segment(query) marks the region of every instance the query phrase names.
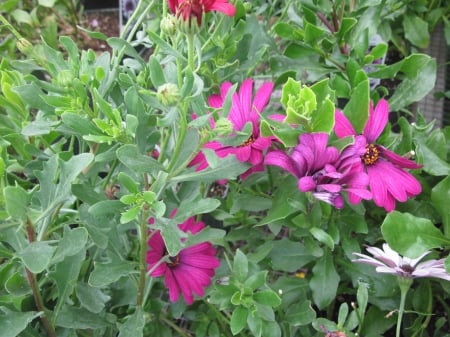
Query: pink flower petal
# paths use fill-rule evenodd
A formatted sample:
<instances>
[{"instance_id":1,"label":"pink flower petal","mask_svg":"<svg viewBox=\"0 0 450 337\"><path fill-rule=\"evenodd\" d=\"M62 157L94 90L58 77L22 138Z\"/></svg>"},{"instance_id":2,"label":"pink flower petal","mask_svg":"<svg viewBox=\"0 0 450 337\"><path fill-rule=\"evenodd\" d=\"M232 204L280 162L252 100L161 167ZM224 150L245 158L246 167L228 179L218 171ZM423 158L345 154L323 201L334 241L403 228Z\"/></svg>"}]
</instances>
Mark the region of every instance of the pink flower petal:
<instances>
[{"instance_id":1,"label":"pink flower petal","mask_svg":"<svg viewBox=\"0 0 450 337\"><path fill-rule=\"evenodd\" d=\"M335 121L334 130L336 134L339 138L342 138L348 136L356 135L356 132L348 119L340 110L336 110L335 113Z\"/></svg>"},{"instance_id":2,"label":"pink flower petal","mask_svg":"<svg viewBox=\"0 0 450 337\"><path fill-rule=\"evenodd\" d=\"M371 103L369 114L369 117L363 132L367 139L368 143L375 143L376 139L380 136L386 125L388 121L389 112L389 108L388 103L385 99L381 99L376 106L374 110Z\"/></svg>"}]
</instances>

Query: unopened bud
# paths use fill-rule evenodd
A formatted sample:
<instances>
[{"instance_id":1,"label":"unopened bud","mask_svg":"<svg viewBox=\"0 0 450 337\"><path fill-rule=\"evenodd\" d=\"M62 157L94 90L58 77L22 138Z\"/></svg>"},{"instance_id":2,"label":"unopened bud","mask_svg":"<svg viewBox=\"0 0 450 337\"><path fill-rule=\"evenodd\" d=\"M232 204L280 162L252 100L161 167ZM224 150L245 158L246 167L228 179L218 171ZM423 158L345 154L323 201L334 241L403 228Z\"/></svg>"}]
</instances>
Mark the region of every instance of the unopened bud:
<instances>
[{"instance_id":1,"label":"unopened bud","mask_svg":"<svg viewBox=\"0 0 450 337\"><path fill-rule=\"evenodd\" d=\"M179 102L180 98L180 93L177 85L173 83L165 83L158 88L157 94L157 98L160 103L166 106L174 106Z\"/></svg>"},{"instance_id":2,"label":"unopened bud","mask_svg":"<svg viewBox=\"0 0 450 337\"><path fill-rule=\"evenodd\" d=\"M74 76L71 70L67 69L60 71L57 76L57 83L62 86L65 87L70 86L74 78Z\"/></svg>"},{"instance_id":3,"label":"unopened bud","mask_svg":"<svg viewBox=\"0 0 450 337\"><path fill-rule=\"evenodd\" d=\"M175 16L168 14L170 15L166 15L161 21L160 24L160 28L163 33L168 36L172 36L175 34L176 30L177 18L176 20Z\"/></svg>"},{"instance_id":4,"label":"unopened bud","mask_svg":"<svg viewBox=\"0 0 450 337\"><path fill-rule=\"evenodd\" d=\"M225 118L220 118L215 122L215 126L214 131L220 136L226 136L232 133L233 131L233 125L231 121L229 119Z\"/></svg>"},{"instance_id":5,"label":"unopened bud","mask_svg":"<svg viewBox=\"0 0 450 337\"><path fill-rule=\"evenodd\" d=\"M28 55L32 53L33 51L33 45L28 40L24 38L20 38L16 43L16 45L20 52L24 54L24 55Z\"/></svg>"}]
</instances>

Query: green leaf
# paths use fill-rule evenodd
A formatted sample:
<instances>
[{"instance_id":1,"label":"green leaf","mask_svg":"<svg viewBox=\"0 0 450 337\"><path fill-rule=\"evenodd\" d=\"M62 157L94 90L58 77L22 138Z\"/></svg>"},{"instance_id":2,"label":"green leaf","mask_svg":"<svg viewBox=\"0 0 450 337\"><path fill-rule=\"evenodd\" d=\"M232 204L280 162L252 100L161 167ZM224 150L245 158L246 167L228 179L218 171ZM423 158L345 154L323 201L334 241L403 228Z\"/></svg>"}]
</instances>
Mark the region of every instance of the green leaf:
<instances>
[{"instance_id":1,"label":"green leaf","mask_svg":"<svg viewBox=\"0 0 450 337\"><path fill-rule=\"evenodd\" d=\"M35 172L36 177L39 179L40 185L40 190L34 194L39 200L42 212L38 220L36 220L37 223L42 222L43 226L47 226L51 221L51 219L56 208L62 203L70 199L72 195L71 190L71 185L84 168L86 168L93 159L93 155L89 153L85 153L73 156L71 159L66 162L62 160L56 155L52 156L46 163L44 163L42 171Z\"/></svg>"},{"instance_id":2,"label":"green leaf","mask_svg":"<svg viewBox=\"0 0 450 337\"><path fill-rule=\"evenodd\" d=\"M50 8L54 6L56 1L57 0L38 0L38 4L41 6L47 7Z\"/></svg>"},{"instance_id":3,"label":"green leaf","mask_svg":"<svg viewBox=\"0 0 450 337\"><path fill-rule=\"evenodd\" d=\"M261 287L265 284L268 272L269 271L264 270L250 276L244 283L244 287L248 287L254 290L255 290Z\"/></svg>"},{"instance_id":4,"label":"green leaf","mask_svg":"<svg viewBox=\"0 0 450 337\"><path fill-rule=\"evenodd\" d=\"M100 329L112 325L113 322L109 322L113 320L111 316L103 317L100 315L94 315L90 312L82 308L72 307L67 305L63 307L60 313L56 318L56 322L55 325L61 327L71 329ZM109 320L105 319L109 317Z\"/></svg>"},{"instance_id":5,"label":"green leaf","mask_svg":"<svg viewBox=\"0 0 450 337\"><path fill-rule=\"evenodd\" d=\"M314 237L317 240L322 243L326 245L332 250L334 249L334 241L332 237L322 229L316 227L312 227L310 230L310 232Z\"/></svg>"},{"instance_id":6,"label":"green leaf","mask_svg":"<svg viewBox=\"0 0 450 337\"><path fill-rule=\"evenodd\" d=\"M143 331L145 324L145 313L142 308L138 307L135 312L131 315L127 317L125 323L119 325L119 333L118 337L143 337Z\"/></svg>"},{"instance_id":7,"label":"green leaf","mask_svg":"<svg viewBox=\"0 0 450 337\"><path fill-rule=\"evenodd\" d=\"M212 198L207 198L201 199L195 198L197 199L185 201L183 200L179 206L176 214L173 219L179 222L181 222L192 216L200 214L209 213L213 211L219 207L221 203L218 199Z\"/></svg>"},{"instance_id":8,"label":"green leaf","mask_svg":"<svg viewBox=\"0 0 450 337\"><path fill-rule=\"evenodd\" d=\"M246 255L239 249L237 249L234 257L233 266L233 273L238 280L242 282L246 280L248 273L248 261Z\"/></svg>"},{"instance_id":9,"label":"green leaf","mask_svg":"<svg viewBox=\"0 0 450 337\"><path fill-rule=\"evenodd\" d=\"M431 58L426 55L419 55L424 57L418 62L411 63L411 67L415 67L409 71L406 69L401 69L406 72L409 76L402 81L397 87L389 101L391 111L397 111L411 104L420 100L431 91L434 86L436 78L436 71L437 69L436 60Z\"/></svg>"},{"instance_id":10,"label":"green leaf","mask_svg":"<svg viewBox=\"0 0 450 337\"><path fill-rule=\"evenodd\" d=\"M8 186L3 189L5 204L5 208L8 215L15 219L19 220L21 223L25 223L27 216L27 212L31 198L31 195L25 191L22 187L18 186Z\"/></svg>"},{"instance_id":11,"label":"green leaf","mask_svg":"<svg viewBox=\"0 0 450 337\"><path fill-rule=\"evenodd\" d=\"M270 289L266 289L266 290L259 291L255 293L253 297L255 302L259 303L260 304L269 306L274 307L278 307L281 303L281 299L278 295L277 293Z\"/></svg>"},{"instance_id":12,"label":"green leaf","mask_svg":"<svg viewBox=\"0 0 450 337\"><path fill-rule=\"evenodd\" d=\"M196 181L209 182L226 179L234 179L238 176L246 171L249 167L247 163L243 163L238 161L234 156L229 156L220 160L220 165L208 168L204 170L196 172L190 172L178 175L172 178L171 181L176 182Z\"/></svg>"},{"instance_id":13,"label":"green leaf","mask_svg":"<svg viewBox=\"0 0 450 337\"><path fill-rule=\"evenodd\" d=\"M310 285L313 295L314 302L315 302L319 309L323 309L328 305L335 299L340 278L336 271L333 261L332 253L327 250L322 258L318 260L312 270L313 275L310 281Z\"/></svg>"},{"instance_id":14,"label":"green leaf","mask_svg":"<svg viewBox=\"0 0 450 337\"><path fill-rule=\"evenodd\" d=\"M170 256L176 256L184 246L182 239L188 235L184 233L177 227L177 222L170 222L166 224L161 226L160 226L162 238L163 238L167 251Z\"/></svg>"},{"instance_id":15,"label":"green leaf","mask_svg":"<svg viewBox=\"0 0 450 337\"><path fill-rule=\"evenodd\" d=\"M90 312L98 314L104 309L105 303L109 301L111 297L102 292L100 288L93 287L88 284L84 283L78 282L76 286L76 295L82 307L86 308Z\"/></svg>"},{"instance_id":16,"label":"green leaf","mask_svg":"<svg viewBox=\"0 0 450 337\"><path fill-rule=\"evenodd\" d=\"M109 45L114 49L118 51L123 51L126 55L130 56L144 66L145 62L133 46L127 41L121 38L117 37L111 37L106 40Z\"/></svg>"},{"instance_id":17,"label":"green leaf","mask_svg":"<svg viewBox=\"0 0 450 337\"><path fill-rule=\"evenodd\" d=\"M291 306L286 314L286 321L288 321L290 325L295 326L301 326L309 324L316 318L316 313L313 309L310 300L302 301Z\"/></svg>"},{"instance_id":18,"label":"green leaf","mask_svg":"<svg viewBox=\"0 0 450 337\"><path fill-rule=\"evenodd\" d=\"M36 312L32 311L26 312L20 312L12 311L5 307L0 307L0 310L4 313L0 313L0 330L2 333L2 337L15 337L19 335L27 326L32 320L42 315L42 312Z\"/></svg>"},{"instance_id":19,"label":"green leaf","mask_svg":"<svg viewBox=\"0 0 450 337\"><path fill-rule=\"evenodd\" d=\"M68 298L72 293L77 281L81 268L81 266L86 256L85 249L79 251L76 255L68 256L65 257L64 260L57 264L55 270L49 273L49 277L55 281L58 291L57 303L54 312L56 318L62 307L67 301Z\"/></svg>"},{"instance_id":20,"label":"green leaf","mask_svg":"<svg viewBox=\"0 0 450 337\"><path fill-rule=\"evenodd\" d=\"M65 226L63 238L59 242L56 251L53 258L52 263L58 262L62 260L67 256L72 256L78 253L83 250L87 242L88 238L88 233L86 229L82 227L71 229Z\"/></svg>"},{"instance_id":21,"label":"green leaf","mask_svg":"<svg viewBox=\"0 0 450 337\"><path fill-rule=\"evenodd\" d=\"M450 195L450 176L448 176L432 188L431 195L431 199L434 206L441 216L444 229L444 233L446 237L450 237L450 209L449 205Z\"/></svg>"},{"instance_id":22,"label":"green leaf","mask_svg":"<svg viewBox=\"0 0 450 337\"><path fill-rule=\"evenodd\" d=\"M232 314L230 321L230 326L232 334L235 335L242 331L245 327L247 322L248 313L248 309L242 306L237 306L239 307L236 307Z\"/></svg>"},{"instance_id":23,"label":"green leaf","mask_svg":"<svg viewBox=\"0 0 450 337\"><path fill-rule=\"evenodd\" d=\"M393 211L387 215L381 227L382 235L391 248L401 254L410 258L416 258L428 250L450 244L450 240L445 237L438 228L437 229L429 219L420 218L408 213L401 213L397 211Z\"/></svg>"},{"instance_id":24,"label":"green leaf","mask_svg":"<svg viewBox=\"0 0 450 337\"><path fill-rule=\"evenodd\" d=\"M121 277L128 276L133 273L138 273L135 269L135 265L133 263L125 261L117 261L119 262L101 263L96 263L92 272L89 277L88 283L94 287L102 287L110 284L120 279Z\"/></svg>"},{"instance_id":25,"label":"green leaf","mask_svg":"<svg viewBox=\"0 0 450 337\"><path fill-rule=\"evenodd\" d=\"M346 105L344 109L344 114L348 117L352 124L357 134L361 134L364 127L367 121L369 113L369 104L370 96L369 83L368 79L357 84L357 86L353 89L350 100Z\"/></svg>"},{"instance_id":26,"label":"green leaf","mask_svg":"<svg viewBox=\"0 0 450 337\"><path fill-rule=\"evenodd\" d=\"M164 75L161 65L160 61L154 56L152 55L149 60L149 68L150 78L151 80L153 85L157 88L167 82Z\"/></svg>"},{"instance_id":27,"label":"green leaf","mask_svg":"<svg viewBox=\"0 0 450 337\"><path fill-rule=\"evenodd\" d=\"M405 34L405 38L411 42L414 45L420 48L426 48L429 44L430 36L428 28L428 23L418 16L411 13L409 13L403 16L403 27Z\"/></svg>"},{"instance_id":28,"label":"green leaf","mask_svg":"<svg viewBox=\"0 0 450 337\"><path fill-rule=\"evenodd\" d=\"M322 250L318 247L307 247L302 242L292 241L286 238L282 238L284 239L273 241L273 249L270 254L272 260L272 264L276 270L294 272L301 268L308 263L315 260L322 255Z\"/></svg>"},{"instance_id":29,"label":"green leaf","mask_svg":"<svg viewBox=\"0 0 450 337\"><path fill-rule=\"evenodd\" d=\"M140 153L136 145L126 144L128 145L124 145L117 150L117 157L124 165L128 167L132 170L137 173L152 173L156 174L159 170L164 170L164 167L157 161L148 155L144 155Z\"/></svg>"},{"instance_id":30,"label":"green leaf","mask_svg":"<svg viewBox=\"0 0 450 337\"><path fill-rule=\"evenodd\" d=\"M123 172L120 172L118 176L118 180L119 180L121 186L125 187L130 193L136 194L140 192L139 188L139 184L135 179L131 177L127 174Z\"/></svg>"},{"instance_id":31,"label":"green leaf","mask_svg":"<svg viewBox=\"0 0 450 337\"><path fill-rule=\"evenodd\" d=\"M79 114L69 112L65 112L60 116L64 124L73 131L80 135L101 135L100 131L90 120L85 117L79 115Z\"/></svg>"},{"instance_id":32,"label":"green leaf","mask_svg":"<svg viewBox=\"0 0 450 337\"><path fill-rule=\"evenodd\" d=\"M28 268L31 272L36 274L40 273L46 269L50 264L51 259L56 248L52 246L47 242L41 241L32 242L21 251L17 253L23 262L26 268Z\"/></svg>"}]
</instances>

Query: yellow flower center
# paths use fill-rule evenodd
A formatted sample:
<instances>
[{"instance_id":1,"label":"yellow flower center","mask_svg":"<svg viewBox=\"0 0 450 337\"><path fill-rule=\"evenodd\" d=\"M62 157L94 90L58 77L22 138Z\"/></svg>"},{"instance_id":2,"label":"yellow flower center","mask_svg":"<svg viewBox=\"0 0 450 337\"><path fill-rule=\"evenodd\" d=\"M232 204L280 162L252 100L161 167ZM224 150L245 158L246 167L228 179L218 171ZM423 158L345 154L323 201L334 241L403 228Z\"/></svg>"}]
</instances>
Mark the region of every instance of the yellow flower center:
<instances>
[{"instance_id":1,"label":"yellow flower center","mask_svg":"<svg viewBox=\"0 0 450 337\"><path fill-rule=\"evenodd\" d=\"M365 165L372 165L378 160L379 156L379 152L377 146L373 144L366 144L366 152L362 157L362 161L363 161Z\"/></svg>"},{"instance_id":2,"label":"yellow flower center","mask_svg":"<svg viewBox=\"0 0 450 337\"><path fill-rule=\"evenodd\" d=\"M255 139L253 135L250 135L250 136L246 141L239 145L237 146L239 147L243 147L248 146L255 142Z\"/></svg>"}]
</instances>

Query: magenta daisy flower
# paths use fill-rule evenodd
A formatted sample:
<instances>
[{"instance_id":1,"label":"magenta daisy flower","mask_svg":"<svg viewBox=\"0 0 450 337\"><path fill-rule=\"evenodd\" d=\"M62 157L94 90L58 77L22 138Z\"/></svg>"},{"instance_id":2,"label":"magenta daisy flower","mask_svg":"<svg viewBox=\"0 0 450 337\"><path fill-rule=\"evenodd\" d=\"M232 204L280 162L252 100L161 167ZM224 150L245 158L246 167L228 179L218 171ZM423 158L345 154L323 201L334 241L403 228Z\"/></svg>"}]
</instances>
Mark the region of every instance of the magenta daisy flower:
<instances>
[{"instance_id":1,"label":"magenta daisy flower","mask_svg":"<svg viewBox=\"0 0 450 337\"><path fill-rule=\"evenodd\" d=\"M376 205L384 208L389 212L395 209L395 200L405 202L408 198L416 195L421 192L421 186L414 176L404 169L417 169L423 167L414 162L398 155L395 153L376 143L376 141L384 129L388 121L389 109L387 100L381 99L373 110L372 103L370 106L369 117L362 134L366 139L367 144L365 153L361 158L369 177L369 184L373 199ZM335 118L335 125L334 129L337 136L341 138L346 136L357 135L348 118L340 111L336 109Z\"/></svg>"},{"instance_id":2,"label":"magenta daisy flower","mask_svg":"<svg viewBox=\"0 0 450 337\"><path fill-rule=\"evenodd\" d=\"M182 17L184 21L189 21L193 18L196 18L199 27L201 24L203 14L212 11L216 11L221 12L229 16L234 16L236 10L234 6L227 1L229 0L168 0L169 9L170 9L172 13Z\"/></svg>"},{"instance_id":3,"label":"magenta daisy flower","mask_svg":"<svg viewBox=\"0 0 450 337\"><path fill-rule=\"evenodd\" d=\"M241 85L238 92L233 93L232 98L232 104L227 118L231 122L233 130L236 132L242 131L247 123L251 123L252 127L252 132L247 140L237 146L222 145L219 141L210 141L203 147L214 150L218 157L223 158L229 155L235 155L240 162L248 162L253 166L240 177L244 178L253 172L264 171L263 161L264 153L270 146L275 137L263 137L260 133L260 115L270 100L273 88L273 83L269 82L263 83L253 96L253 79L246 79ZM209 96L209 105L214 108L218 109L222 108L227 95L232 85L229 81L221 84L220 93ZM207 164L203 154L201 152L193 161L190 165L198 164L197 170L206 168ZM212 129L216 128L214 122L212 121Z\"/></svg>"},{"instance_id":4,"label":"magenta daisy flower","mask_svg":"<svg viewBox=\"0 0 450 337\"><path fill-rule=\"evenodd\" d=\"M371 195L367 189L368 179L367 175L359 169L360 165L360 157L365 151L365 142L363 137L355 137L355 144L346 147L340 154L337 148L331 146L327 146L328 140L328 134L324 133L312 133L300 135L299 143L293 150L291 154L278 150L271 151L266 156L264 164L278 166L290 173L298 179L298 187L301 192L312 192L313 196L318 199L331 204L337 208L341 208L345 205L342 195L343 191L359 196L358 202L362 199L370 199Z\"/></svg>"},{"instance_id":5,"label":"magenta daisy flower","mask_svg":"<svg viewBox=\"0 0 450 337\"><path fill-rule=\"evenodd\" d=\"M151 277L164 277L164 283L169 292L170 301L176 302L181 292L187 304L192 304L194 300L194 294L200 296L204 296L204 289L210 285L212 277L215 275L215 270L220 264L219 260L215 257L216 251L210 242L203 242L183 249L175 256L169 256L159 229L151 233L151 237L148 241L149 248L146 259ZM195 234L202 230L205 226L203 222L196 222L193 216L179 225L179 228L184 232L189 232Z\"/></svg>"},{"instance_id":6,"label":"magenta daisy flower","mask_svg":"<svg viewBox=\"0 0 450 337\"><path fill-rule=\"evenodd\" d=\"M376 271L380 273L387 273L406 278L412 278L431 277L438 278L450 281L450 275L446 270L444 264L445 259L431 260L420 262L430 251L424 253L414 260L407 257L402 257L385 243L382 249L375 247L369 247L365 249L373 256L357 253L352 253L359 258L352 261L355 262L368 264L376 267Z\"/></svg>"}]
</instances>

